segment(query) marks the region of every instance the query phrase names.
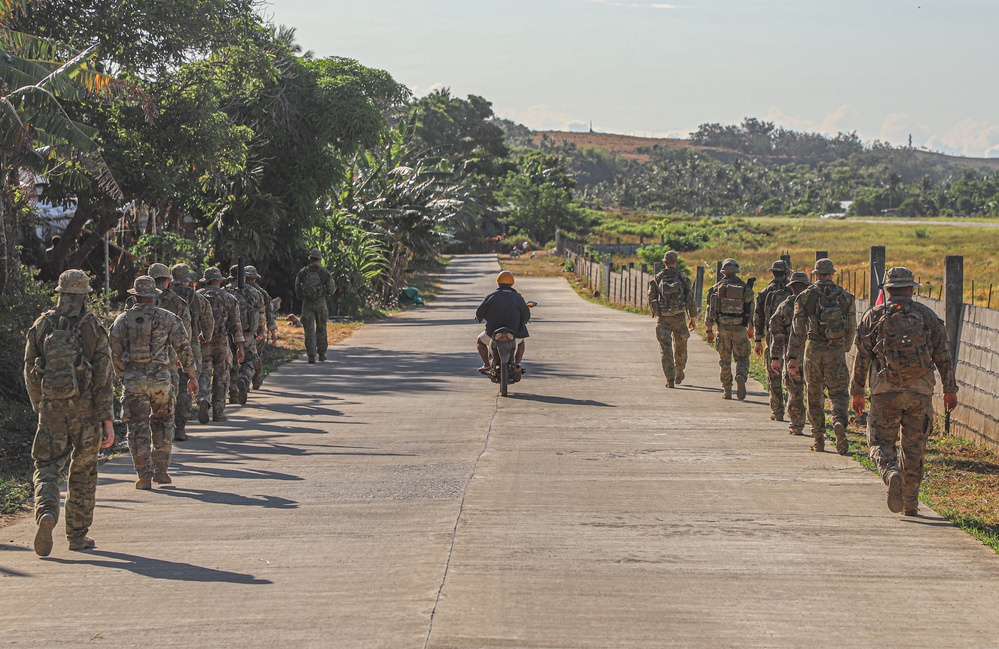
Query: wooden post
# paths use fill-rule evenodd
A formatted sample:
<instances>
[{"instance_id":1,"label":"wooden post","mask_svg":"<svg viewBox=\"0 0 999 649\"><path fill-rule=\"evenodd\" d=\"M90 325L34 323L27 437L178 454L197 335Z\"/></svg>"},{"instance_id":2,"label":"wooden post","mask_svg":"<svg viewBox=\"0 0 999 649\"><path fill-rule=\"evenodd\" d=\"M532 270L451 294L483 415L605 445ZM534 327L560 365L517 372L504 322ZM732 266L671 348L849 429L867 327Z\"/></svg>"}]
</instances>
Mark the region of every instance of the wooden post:
<instances>
[{"instance_id":1,"label":"wooden post","mask_svg":"<svg viewBox=\"0 0 999 649\"><path fill-rule=\"evenodd\" d=\"M880 281L884 278L886 270L885 266L886 262L886 251L885 246L870 246L870 281L869 290L870 306L873 307L877 301Z\"/></svg>"},{"instance_id":2,"label":"wooden post","mask_svg":"<svg viewBox=\"0 0 999 649\"><path fill-rule=\"evenodd\" d=\"M958 356L958 347L961 325L963 306L964 276L964 258L960 255L945 256L945 272L944 276L945 292L945 324L953 358L956 367Z\"/></svg>"},{"instance_id":3,"label":"wooden post","mask_svg":"<svg viewBox=\"0 0 999 649\"><path fill-rule=\"evenodd\" d=\"M817 261L824 258L828 258L828 251L826 250L817 250L815 259Z\"/></svg>"},{"instance_id":4,"label":"wooden post","mask_svg":"<svg viewBox=\"0 0 999 649\"><path fill-rule=\"evenodd\" d=\"M793 268L791 266L791 258L789 254L785 253L780 255L780 259L781 259L786 263L787 263L789 268ZM789 274L788 277L790 276Z\"/></svg>"},{"instance_id":5,"label":"wooden post","mask_svg":"<svg viewBox=\"0 0 999 649\"><path fill-rule=\"evenodd\" d=\"M696 270L696 276L694 288L694 295L698 313L700 313L702 309L703 297L704 281L705 267L699 265Z\"/></svg>"},{"instance_id":6,"label":"wooden post","mask_svg":"<svg viewBox=\"0 0 999 649\"><path fill-rule=\"evenodd\" d=\"M557 229L555 235L555 244L556 252L559 256L563 256L562 239L561 231Z\"/></svg>"},{"instance_id":7,"label":"wooden post","mask_svg":"<svg viewBox=\"0 0 999 649\"><path fill-rule=\"evenodd\" d=\"M610 292L611 280L610 274L611 272L611 255L604 255L602 262L602 283L601 290L605 299L611 300Z\"/></svg>"}]
</instances>

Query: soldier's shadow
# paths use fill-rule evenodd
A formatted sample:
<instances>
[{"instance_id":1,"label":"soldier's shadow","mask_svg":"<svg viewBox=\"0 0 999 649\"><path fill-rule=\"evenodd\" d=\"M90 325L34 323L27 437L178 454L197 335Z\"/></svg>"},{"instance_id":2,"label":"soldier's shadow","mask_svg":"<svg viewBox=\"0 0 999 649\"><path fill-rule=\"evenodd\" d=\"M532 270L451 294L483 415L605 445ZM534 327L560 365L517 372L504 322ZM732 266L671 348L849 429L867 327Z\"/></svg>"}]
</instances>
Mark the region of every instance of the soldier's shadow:
<instances>
[{"instance_id":1,"label":"soldier's shadow","mask_svg":"<svg viewBox=\"0 0 999 649\"><path fill-rule=\"evenodd\" d=\"M275 496L261 495L254 497L243 496L238 494L201 489L185 488L171 485L156 489L154 493L177 498L188 498L211 504L261 507L271 509L295 509L300 505L295 501Z\"/></svg>"},{"instance_id":2,"label":"soldier's shadow","mask_svg":"<svg viewBox=\"0 0 999 649\"><path fill-rule=\"evenodd\" d=\"M43 560L68 565L90 565L118 570L126 570L145 577L160 579L195 582L222 582L249 585L260 585L273 584L270 580L257 578L251 575L198 566L186 563L175 562L122 553L99 550L91 550L85 556L95 555L107 559L103 560L91 559L75 560L50 557Z\"/></svg>"}]
</instances>

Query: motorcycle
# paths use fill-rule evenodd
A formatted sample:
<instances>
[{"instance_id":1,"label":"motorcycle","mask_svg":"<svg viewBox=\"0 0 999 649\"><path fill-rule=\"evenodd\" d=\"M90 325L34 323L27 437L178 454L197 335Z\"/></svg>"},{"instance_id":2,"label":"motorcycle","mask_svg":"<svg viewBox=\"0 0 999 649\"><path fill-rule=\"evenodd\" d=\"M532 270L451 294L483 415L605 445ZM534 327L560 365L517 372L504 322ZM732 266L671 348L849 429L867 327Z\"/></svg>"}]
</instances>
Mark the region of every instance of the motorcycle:
<instances>
[{"instance_id":1,"label":"motorcycle","mask_svg":"<svg viewBox=\"0 0 999 649\"><path fill-rule=\"evenodd\" d=\"M508 328L498 328L493 333L490 345L490 370L488 374L491 381L500 385L500 396L508 397L508 388L510 384L519 382L523 375L523 370L516 362L516 337L515 332ZM537 305L535 301L530 301L526 304L531 308Z\"/></svg>"}]
</instances>

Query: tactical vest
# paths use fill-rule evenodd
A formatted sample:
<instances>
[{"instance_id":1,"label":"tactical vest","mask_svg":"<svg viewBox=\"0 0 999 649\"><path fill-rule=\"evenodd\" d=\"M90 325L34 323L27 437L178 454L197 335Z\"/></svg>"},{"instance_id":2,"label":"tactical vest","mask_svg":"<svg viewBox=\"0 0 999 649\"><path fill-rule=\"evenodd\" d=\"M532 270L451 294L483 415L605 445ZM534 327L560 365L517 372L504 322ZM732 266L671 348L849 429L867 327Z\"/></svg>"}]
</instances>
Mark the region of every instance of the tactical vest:
<instances>
[{"instance_id":1,"label":"tactical vest","mask_svg":"<svg viewBox=\"0 0 999 649\"><path fill-rule=\"evenodd\" d=\"M665 274L660 278L657 285L659 296L659 315L676 315L685 312L686 308L685 289L685 285L679 271L678 272Z\"/></svg>"},{"instance_id":2,"label":"tactical vest","mask_svg":"<svg viewBox=\"0 0 999 649\"><path fill-rule=\"evenodd\" d=\"M911 304L888 304L874 328L877 340L874 350L889 382L896 386L903 387L933 371L934 367L929 329L922 313Z\"/></svg>"},{"instance_id":3,"label":"tactical vest","mask_svg":"<svg viewBox=\"0 0 999 649\"><path fill-rule=\"evenodd\" d=\"M746 325L748 320L746 296L746 291L750 290L748 286L738 283L720 283L716 290L718 313L716 319L721 325Z\"/></svg>"}]
</instances>

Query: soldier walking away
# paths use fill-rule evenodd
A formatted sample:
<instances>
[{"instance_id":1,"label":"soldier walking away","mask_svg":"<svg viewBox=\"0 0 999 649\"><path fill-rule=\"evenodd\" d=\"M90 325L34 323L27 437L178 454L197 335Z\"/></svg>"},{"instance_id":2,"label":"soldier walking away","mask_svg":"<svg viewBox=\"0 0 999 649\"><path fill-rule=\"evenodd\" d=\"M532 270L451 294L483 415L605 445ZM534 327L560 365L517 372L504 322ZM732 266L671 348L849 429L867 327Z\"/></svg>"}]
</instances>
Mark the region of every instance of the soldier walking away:
<instances>
[{"instance_id":1,"label":"soldier walking away","mask_svg":"<svg viewBox=\"0 0 999 649\"><path fill-rule=\"evenodd\" d=\"M60 485L65 464L69 461L68 486L65 509L66 531L70 550L85 550L96 547L94 541L86 536L92 523L98 477L98 448L109 448L114 442L111 354L107 334L97 317L85 307L85 296L92 291L87 275L81 270L72 269L61 273L55 290L58 295L57 308L44 312L27 332L24 359L24 379L33 409L38 415L38 424L32 447L34 466L34 515L38 527L34 541L34 550L40 556L49 556L53 546L52 532L59 517Z\"/></svg>"},{"instance_id":2,"label":"soldier walking away","mask_svg":"<svg viewBox=\"0 0 999 649\"><path fill-rule=\"evenodd\" d=\"M174 430L174 409L176 396L173 390L173 366L179 361L187 378L186 389L196 396L198 391L194 361L190 345L190 335L179 318L165 309L155 306L154 302L161 293L151 276L139 276L129 291L136 299L137 304L118 316L110 330L111 357L115 373L122 379L124 390L123 417L128 425L128 442L137 476L136 489L151 489L151 480L164 485L172 482L168 473Z\"/></svg>"},{"instance_id":3,"label":"soldier walking away","mask_svg":"<svg viewBox=\"0 0 999 649\"><path fill-rule=\"evenodd\" d=\"M214 330L214 319L211 307L206 298L192 288L191 283L197 279L186 264L176 264L171 269L173 280L172 288L180 296L187 301L191 315L191 345L197 374L200 378L202 368L202 343L211 338ZM186 390L180 390L178 396L176 407L174 441L183 441L187 439L186 425L191 415L193 400Z\"/></svg>"},{"instance_id":4,"label":"soldier walking away","mask_svg":"<svg viewBox=\"0 0 999 649\"><path fill-rule=\"evenodd\" d=\"M736 362L737 399L745 400L751 350L749 340L753 335L754 297L752 288L739 277L740 268L736 259L728 258L722 264L723 279L709 290L705 320L708 344L715 342L715 336L712 327L718 326L717 349L720 359L720 379L724 390L723 399L732 399L732 360Z\"/></svg>"},{"instance_id":5,"label":"soldier walking away","mask_svg":"<svg viewBox=\"0 0 999 649\"><path fill-rule=\"evenodd\" d=\"M246 285L259 292L263 301L264 309L261 317L265 332L263 336L257 339L257 355L253 366L252 387L255 391L261 388L263 378L263 354L269 339L270 344L277 344L276 334L277 328L276 315L272 299L268 292L258 283L260 276L255 266L246 266L244 270Z\"/></svg>"},{"instance_id":6,"label":"soldier walking away","mask_svg":"<svg viewBox=\"0 0 999 649\"><path fill-rule=\"evenodd\" d=\"M923 474L926 443L933 426L932 398L935 387L934 367L939 373L942 381L944 407L948 413L957 406L957 388L954 366L944 325L930 308L912 300L914 288L919 286L908 268L896 267L888 271L885 285L889 300L865 312L857 330L857 351L850 390L853 410L859 415L864 411L866 382L870 376L871 407L867 432L870 458L874 461L887 488L887 507L892 512L914 517L918 512L918 496ZM901 453L897 448L901 433Z\"/></svg>"},{"instance_id":7,"label":"soldier walking away","mask_svg":"<svg viewBox=\"0 0 999 649\"><path fill-rule=\"evenodd\" d=\"M215 326L210 339L202 343L202 368L199 380L198 402L199 406L198 417L200 423L208 424L210 406L213 421L228 421L224 414L229 385L229 378L233 357L230 347L230 339L236 345L235 362L242 363L244 356L244 344L239 309L234 297L221 287L223 279L222 273L218 267L209 267L200 281L206 285L198 292L205 298L211 309Z\"/></svg>"},{"instance_id":8,"label":"soldier walking away","mask_svg":"<svg viewBox=\"0 0 999 649\"><path fill-rule=\"evenodd\" d=\"M301 269L296 277L295 288L296 297L302 301L301 321L304 329L305 344L309 363L315 363L318 355L319 361L325 361L328 347L326 323L328 319L328 300L335 292L335 284L329 271L322 266L322 253L317 249L312 249L309 255L310 263Z\"/></svg>"},{"instance_id":9,"label":"soldier walking away","mask_svg":"<svg viewBox=\"0 0 999 649\"><path fill-rule=\"evenodd\" d=\"M697 308L691 283L687 275L678 268L679 257L675 251L668 251L663 258L664 268L649 282L647 297L653 314L657 320L656 333L660 346L661 361L668 388L673 388L684 380L684 371L688 356L687 351L687 342L694 327L697 314Z\"/></svg>"},{"instance_id":10,"label":"soldier walking away","mask_svg":"<svg viewBox=\"0 0 999 649\"><path fill-rule=\"evenodd\" d=\"M183 297L171 290L172 286L173 276L169 268L161 263L154 263L147 269L147 274L155 280L156 286L160 291L160 295L155 299L155 306L168 310L179 318L184 326L190 340L193 330L192 317L189 304ZM182 410L176 406L181 403L180 395L182 391L188 397L186 389L181 391L176 357L171 357L171 370L173 390L175 397L174 419L175 417L174 440L178 435L178 429L182 439L186 439L186 426L188 410Z\"/></svg>"},{"instance_id":11,"label":"soldier walking away","mask_svg":"<svg viewBox=\"0 0 999 649\"><path fill-rule=\"evenodd\" d=\"M772 357L771 351L773 346L769 323L780 304L792 293L788 285L788 267L785 261L779 259L773 263L770 270L773 275L771 282L756 295L754 323L755 341L755 353L767 359ZM772 363L766 363L771 412L771 420L784 421L784 389L781 371L772 369ZM764 338L766 342L766 353L764 349Z\"/></svg>"},{"instance_id":12,"label":"soldier walking away","mask_svg":"<svg viewBox=\"0 0 999 649\"><path fill-rule=\"evenodd\" d=\"M238 265L232 265L230 269L229 285L225 289L236 299L240 312L240 320L244 345L244 358L242 362L233 365L230 371L229 403L245 405L252 380L257 358L257 343L265 338L266 330L266 316L263 295L245 282L240 286L238 280Z\"/></svg>"},{"instance_id":13,"label":"soldier walking away","mask_svg":"<svg viewBox=\"0 0 999 649\"><path fill-rule=\"evenodd\" d=\"M813 273L815 281L796 298L791 332L786 355L789 374L799 376L803 367L808 399L808 417L813 437L812 451L824 452L825 429L824 390L828 391L833 411L833 423L837 452L844 455L850 451L846 431L848 422L850 377L845 354L852 347L857 325L855 299L853 295L834 283L835 266L829 258L816 261Z\"/></svg>"},{"instance_id":14,"label":"soldier walking away","mask_svg":"<svg viewBox=\"0 0 999 649\"><path fill-rule=\"evenodd\" d=\"M786 354L788 338L792 328L795 299L810 283L808 275L802 272L796 272L791 275L788 286L792 293L780 303L769 321L769 335L770 345L769 350L770 366L769 370L776 373L783 373L784 384L787 388L787 400L786 411L789 422L789 434L802 436L806 417L804 398L804 380L801 374L793 375L787 372Z\"/></svg>"}]
</instances>

